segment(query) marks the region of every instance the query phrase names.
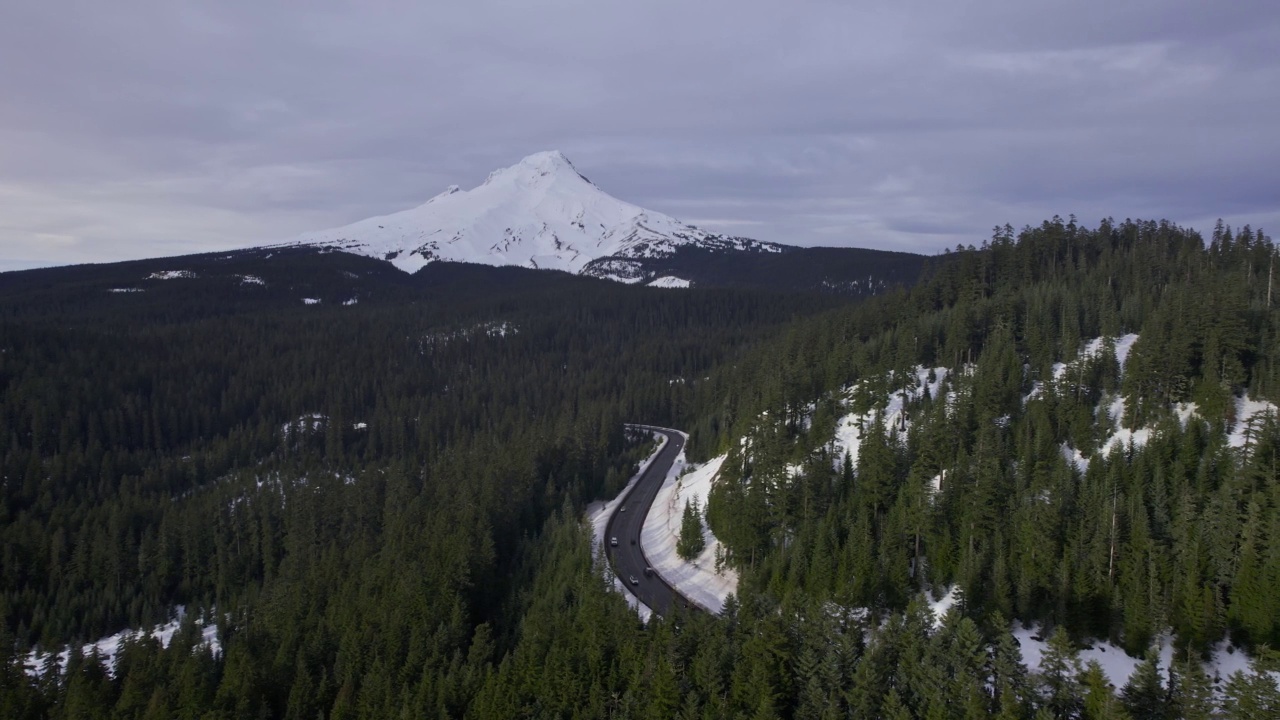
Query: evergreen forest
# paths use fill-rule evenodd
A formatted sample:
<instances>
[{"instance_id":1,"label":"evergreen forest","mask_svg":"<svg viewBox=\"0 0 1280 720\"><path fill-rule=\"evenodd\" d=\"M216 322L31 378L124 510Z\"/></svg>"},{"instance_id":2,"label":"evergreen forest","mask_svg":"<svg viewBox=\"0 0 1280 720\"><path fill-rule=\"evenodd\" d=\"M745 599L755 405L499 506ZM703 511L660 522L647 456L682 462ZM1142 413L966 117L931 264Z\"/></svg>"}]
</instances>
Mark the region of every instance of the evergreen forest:
<instances>
[{"instance_id":1,"label":"evergreen forest","mask_svg":"<svg viewBox=\"0 0 1280 720\"><path fill-rule=\"evenodd\" d=\"M339 253L278 249L0 274L0 718L1280 718L1280 469L1280 331L1275 244L1259 230L1218 225L1209 236L1162 221L1103 221L1094 229L1057 217L928 259L917 278L869 297L737 287L661 290L543 271L435 263L410 277L379 261ZM692 545L700 512L726 548L740 588L718 615L684 609L644 622L613 589L583 516L587 503L616 495L653 447L631 421L686 429L690 461L727 456L707 504L685 517ZM82 646L123 629L160 624L186 610L172 640L128 639L111 662ZM1112 683L1080 650L1106 640L1140 663L1128 682ZM1253 670L1217 678L1207 661L1224 647L1251 657ZM1014 628L1034 628L1047 647L1035 668L1020 653ZM836 441L851 416L866 418L856 453ZM69 654L27 668L28 653L66 648ZM939 618L927 604L949 590L956 602Z\"/></svg>"}]
</instances>

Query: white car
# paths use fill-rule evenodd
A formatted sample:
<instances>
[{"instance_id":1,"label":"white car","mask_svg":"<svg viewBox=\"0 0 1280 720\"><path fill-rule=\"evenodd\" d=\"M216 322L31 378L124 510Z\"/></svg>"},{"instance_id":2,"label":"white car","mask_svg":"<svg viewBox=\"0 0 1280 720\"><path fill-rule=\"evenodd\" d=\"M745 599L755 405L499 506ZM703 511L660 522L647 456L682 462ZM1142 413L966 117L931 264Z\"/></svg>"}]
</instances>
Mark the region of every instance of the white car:
<instances>
[{"instance_id":1,"label":"white car","mask_svg":"<svg viewBox=\"0 0 1280 720\"><path fill-rule=\"evenodd\" d=\"M639 582L637 578L633 575L632 575L628 577L631 584L631 585L635 586L639 584Z\"/></svg>"}]
</instances>

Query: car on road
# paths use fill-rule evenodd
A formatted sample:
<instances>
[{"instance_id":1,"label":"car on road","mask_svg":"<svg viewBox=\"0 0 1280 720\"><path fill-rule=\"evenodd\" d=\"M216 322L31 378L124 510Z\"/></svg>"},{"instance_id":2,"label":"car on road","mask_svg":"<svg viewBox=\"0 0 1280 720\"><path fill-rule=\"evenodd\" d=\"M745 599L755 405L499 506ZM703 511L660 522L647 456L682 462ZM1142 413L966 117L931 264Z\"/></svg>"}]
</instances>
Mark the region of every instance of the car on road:
<instances>
[{"instance_id":1,"label":"car on road","mask_svg":"<svg viewBox=\"0 0 1280 720\"><path fill-rule=\"evenodd\" d=\"M644 570L644 575L647 577L653 577L655 570L651 567L646 567Z\"/></svg>"},{"instance_id":2,"label":"car on road","mask_svg":"<svg viewBox=\"0 0 1280 720\"><path fill-rule=\"evenodd\" d=\"M610 545L614 547L618 546L618 541L616 537L616 536L610 538Z\"/></svg>"},{"instance_id":3,"label":"car on road","mask_svg":"<svg viewBox=\"0 0 1280 720\"><path fill-rule=\"evenodd\" d=\"M633 575L632 575L628 577L631 584L631 585L635 586L639 584L639 580Z\"/></svg>"},{"instance_id":4,"label":"car on road","mask_svg":"<svg viewBox=\"0 0 1280 720\"><path fill-rule=\"evenodd\" d=\"M625 512L626 510L626 505L622 505L619 511L621 512Z\"/></svg>"}]
</instances>

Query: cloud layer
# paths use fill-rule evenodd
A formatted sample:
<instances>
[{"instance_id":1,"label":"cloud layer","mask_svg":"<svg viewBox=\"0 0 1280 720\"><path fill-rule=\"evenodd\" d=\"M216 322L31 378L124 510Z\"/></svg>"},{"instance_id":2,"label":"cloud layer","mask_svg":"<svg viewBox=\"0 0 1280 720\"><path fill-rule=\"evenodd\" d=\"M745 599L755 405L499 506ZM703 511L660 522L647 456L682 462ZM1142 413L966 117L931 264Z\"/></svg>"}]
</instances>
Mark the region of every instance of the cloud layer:
<instances>
[{"instance_id":1,"label":"cloud layer","mask_svg":"<svg viewBox=\"0 0 1280 720\"><path fill-rule=\"evenodd\" d=\"M0 30L0 210L0 269L189 253L269 242L418 204L453 183L469 187L528 153L556 147L611 195L708 227L780 242L934 251L987 238L993 225L1037 223L1050 216L1166 218L1207 229L1217 217L1272 229L1280 224L1280 67L1273 40L1280 35L1280 7L1257 0L1212 4L1189 0L1047 3L993 1L862 3L669 2L429 3L319 1L306 4L129 0L108 4L67 0L10 7Z\"/></svg>"}]
</instances>

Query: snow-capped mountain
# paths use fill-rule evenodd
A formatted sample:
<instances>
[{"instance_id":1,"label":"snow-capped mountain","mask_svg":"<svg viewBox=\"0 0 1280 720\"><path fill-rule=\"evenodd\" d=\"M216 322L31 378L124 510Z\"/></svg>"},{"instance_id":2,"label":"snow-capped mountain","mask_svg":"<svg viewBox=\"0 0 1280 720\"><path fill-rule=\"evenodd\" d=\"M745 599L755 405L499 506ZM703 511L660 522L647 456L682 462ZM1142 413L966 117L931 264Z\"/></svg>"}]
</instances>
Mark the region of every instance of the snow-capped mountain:
<instances>
[{"instance_id":1,"label":"snow-capped mountain","mask_svg":"<svg viewBox=\"0 0 1280 720\"><path fill-rule=\"evenodd\" d=\"M644 260L671 256L678 248L692 246L713 250L781 252L785 246L706 232L661 213L650 211L614 198L590 182L558 150L532 154L511 167L492 172L483 184L464 192L455 185L418 207L328 230L306 233L290 244L325 247L384 259L410 273L436 260L563 270L630 282L647 279Z\"/></svg>"}]
</instances>

